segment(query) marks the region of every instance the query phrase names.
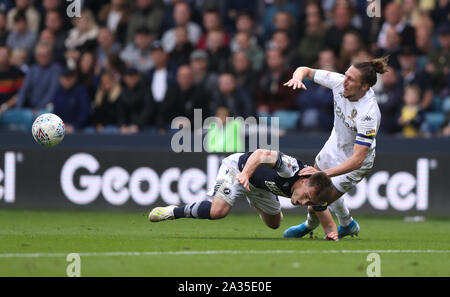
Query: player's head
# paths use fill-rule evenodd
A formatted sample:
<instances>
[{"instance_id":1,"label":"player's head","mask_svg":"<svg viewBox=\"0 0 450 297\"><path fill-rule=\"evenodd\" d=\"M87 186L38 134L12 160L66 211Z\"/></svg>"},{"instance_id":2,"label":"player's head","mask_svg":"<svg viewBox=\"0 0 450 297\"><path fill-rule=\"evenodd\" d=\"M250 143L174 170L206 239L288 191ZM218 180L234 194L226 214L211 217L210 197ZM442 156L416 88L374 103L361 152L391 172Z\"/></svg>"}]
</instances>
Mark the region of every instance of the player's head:
<instances>
[{"instance_id":1,"label":"player's head","mask_svg":"<svg viewBox=\"0 0 450 297\"><path fill-rule=\"evenodd\" d=\"M292 192L291 203L294 205L327 205L331 196L333 187L330 178L323 172L317 172L306 178L301 178L294 184L292 188Z\"/></svg>"},{"instance_id":2,"label":"player's head","mask_svg":"<svg viewBox=\"0 0 450 297\"><path fill-rule=\"evenodd\" d=\"M343 96L351 101L355 101L364 96L368 89L374 85L377 81L377 73L384 74L387 70L388 55L384 57L373 59L369 61L365 62L359 62L349 67L349 68L345 73L344 87L344 91Z\"/></svg>"}]
</instances>

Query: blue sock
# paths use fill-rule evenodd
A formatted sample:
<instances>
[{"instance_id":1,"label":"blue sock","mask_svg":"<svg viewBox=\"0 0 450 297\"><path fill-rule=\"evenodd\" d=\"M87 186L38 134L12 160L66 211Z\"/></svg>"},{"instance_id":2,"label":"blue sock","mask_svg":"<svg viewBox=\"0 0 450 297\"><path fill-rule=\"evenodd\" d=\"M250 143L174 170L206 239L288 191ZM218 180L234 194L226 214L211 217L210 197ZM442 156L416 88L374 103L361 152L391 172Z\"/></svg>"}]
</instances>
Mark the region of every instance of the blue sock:
<instances>
[{"instance_id":1,"label":"blue sock","mask_svg":"<svg viewBox=\"0 0 450 297\"><path fill-rule=\"evenodd\" d=\"M182 218L190 218L207 219L211 219L210 214L211 207L212 203L209 201L205 200L200 202L196 202L183 206L174 208L174 215L175 219Z\"/></svg>"}]
</instances>

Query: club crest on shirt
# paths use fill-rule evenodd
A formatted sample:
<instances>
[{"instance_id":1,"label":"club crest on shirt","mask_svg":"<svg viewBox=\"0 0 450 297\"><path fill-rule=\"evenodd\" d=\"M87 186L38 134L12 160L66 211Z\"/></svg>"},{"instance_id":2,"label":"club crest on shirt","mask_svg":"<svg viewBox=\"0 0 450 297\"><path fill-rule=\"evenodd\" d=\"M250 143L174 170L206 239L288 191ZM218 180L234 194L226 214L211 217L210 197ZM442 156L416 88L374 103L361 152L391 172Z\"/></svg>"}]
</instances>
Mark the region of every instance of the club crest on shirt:
<instances>
[{"instance_id":1,"label":"club crest on shirt","mask_svg":"<svg viewBox=\"0 0 450 297\"><path fill-rule=\"evenodd\" d=\"M347 117L355 124L355 120L354 119L356 118L357 114L357 110L355 109L353 109L351 113L351 114L352 115Z\"/></svg>"}]
</instances>

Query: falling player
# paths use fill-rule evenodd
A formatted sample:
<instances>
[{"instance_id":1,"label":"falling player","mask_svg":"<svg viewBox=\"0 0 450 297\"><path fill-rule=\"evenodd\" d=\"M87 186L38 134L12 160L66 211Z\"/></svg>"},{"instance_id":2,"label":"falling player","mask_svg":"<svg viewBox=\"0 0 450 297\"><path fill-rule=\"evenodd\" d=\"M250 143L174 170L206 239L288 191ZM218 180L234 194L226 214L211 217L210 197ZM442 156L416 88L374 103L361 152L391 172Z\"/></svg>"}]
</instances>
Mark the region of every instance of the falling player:
<instances>
[{"instance_id":1,"label":"falling player","mask_svg":"<svg viewBox=\"0 0 450 297\"><path fill-rule=\"evenodd\" d=\"M250 205L256 209L264 223L270 228L277 229L280 225L282 217L280 204L277 195L290 197L292 205L307 205L321 208L327 205L332 192L332 186L330 178L322 172L315 173L310 176L305 175L299 176L299 171L306 167L301 161L277 151L259 149L252 153L237 153L229 156L223 160L219 170L214 188L207 194L213 198L212 202L208 200L198 201L181 207L171 206L154 208L149 214L149 221L154 222L183 218L216 219L224 218L229 212L237 199L247 198ZM330 232L325 238L329 240L337 240L337 232Z\"/></svg>"},{"instance_id":2,"label":"falling player","mask_svg":"<svg viewBox=\"0 0 450 297\"><path fill-rule=\"evenodd\" d=\"M337 215L340 224L338 231L339 238L349 235L357 235L360 229L359 225L351 216L341 196L350 190L368 174L374 163L376 142L375 137L380 124L380 112L374 92L371 88L377 81L377 73L381 74L387 71L387 65L388 57L384 57L365 62L356 63L348 68L344 75L337 73L321 70L316 70L306 67L298 67L292 77L293 78L283 85L296 89L307 89L301 80L308 78L321 85L331 89L333 93L334 107L334 126L327 142L316 157L314 167L308 167L300 171L299 175L309 175L322 171L330 177L334 186L331 201L335 201L327 207ZM299 225L288 228L284 233L284 237L301 237L309 233L322 223L326 234L330 232L336 232L336 226L332 223L332 218L328 209L317 211L309 207L306 221Z\"/></svg>"}]
</instances>

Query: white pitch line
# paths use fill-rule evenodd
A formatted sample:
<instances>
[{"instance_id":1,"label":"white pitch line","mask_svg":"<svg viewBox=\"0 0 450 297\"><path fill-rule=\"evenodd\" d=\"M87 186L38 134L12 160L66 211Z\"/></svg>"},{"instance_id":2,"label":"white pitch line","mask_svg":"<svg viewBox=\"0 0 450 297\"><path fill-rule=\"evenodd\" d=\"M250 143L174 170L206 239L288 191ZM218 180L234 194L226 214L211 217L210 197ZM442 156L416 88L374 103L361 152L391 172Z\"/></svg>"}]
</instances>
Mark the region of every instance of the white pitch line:
<instances>
[{"instance_id":1,"label":"white pitch line","mask_svg":"<svg viewBox=\"0 0 450 297\"><path fill-rule=\"evenodd\" d=\"M244 254L256 254L254 255L263 254L366 254L370 253L405 254L446 254L450 253L450 250L433 250L427 249L429 250L251 250L247 251L241 250L220 250L198 251L172 251L162 252L154 251L132 252L81 252L77 254L81 257L103 257L126 256L159 256L192 255L211 255ZM70 253L5 253L0 254L0 258L32 258L55 257L65 257Z\"/></svg>"}]
</instances>

